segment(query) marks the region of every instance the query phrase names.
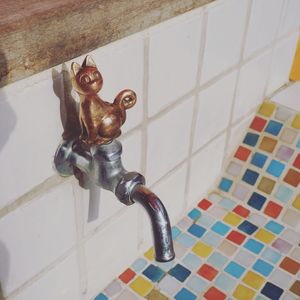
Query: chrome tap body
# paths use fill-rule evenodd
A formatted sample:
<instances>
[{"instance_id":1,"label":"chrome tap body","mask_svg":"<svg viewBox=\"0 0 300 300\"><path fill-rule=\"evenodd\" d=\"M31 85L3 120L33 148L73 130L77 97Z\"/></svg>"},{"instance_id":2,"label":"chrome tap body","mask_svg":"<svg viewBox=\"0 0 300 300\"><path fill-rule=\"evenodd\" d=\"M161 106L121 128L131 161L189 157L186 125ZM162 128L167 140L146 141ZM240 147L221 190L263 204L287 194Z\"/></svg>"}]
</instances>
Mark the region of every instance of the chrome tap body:
<instances>
[{"instance_id":1,"label":"chrome tap body","mask_svg":"<svg viewBox=\"0 0 300 300\"><path fill-rule=\"evenodd\" d=\"M140 174L136 172L127 172L123 166L121 161L122 147L121 142L114 140L107 144L94 145L89 148L83 146L80 141L63 141L58 148L54 159L55 167L62 176L69 176L73 174L74 167L80 169L83 173L87 175L90 181L102 188L112 191L121 202L126 205L131 205L137 202L146 210L151 222L154 241L155 259L160 262L165 262L173 260L175 256L171 234L171 230L169 218L165 208L160 199L145 186L145 178Z\"/></svg>"}]
</instances>

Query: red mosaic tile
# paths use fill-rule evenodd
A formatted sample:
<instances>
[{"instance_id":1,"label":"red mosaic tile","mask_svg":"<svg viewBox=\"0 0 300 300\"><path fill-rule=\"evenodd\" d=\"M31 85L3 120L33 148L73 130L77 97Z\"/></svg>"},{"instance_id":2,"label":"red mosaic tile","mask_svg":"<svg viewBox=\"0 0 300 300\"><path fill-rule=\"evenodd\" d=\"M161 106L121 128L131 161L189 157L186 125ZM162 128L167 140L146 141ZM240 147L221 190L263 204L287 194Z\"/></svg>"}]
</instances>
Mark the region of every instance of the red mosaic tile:
<instances>
[{"instance_id":1,"label":"red mosaic tile","mask_svg":"<svg viewBox=\"0 0 300 300\"><path fill-rule=\"evenodd\" d=\"M265 119L261 118L256 116L253 120L250 126L250 128L260 132L262 131L267 122Z\"/></svg>"},{"instance_id":2,"label":"red mosaic tile","mask_svg":"<svg viewBox=\"0 0 300 300\"><path fill-rule=\"evenodd\" d=\"M272 201L269 201L266 206L264 210L264 213L269 216L273 218L277 218L281 212L283 208L282 206Z\"/></svg>"},{"instance_id":3,"label":"red mosaic tile","mask_svg":"<svg viewBox=\"0 0 300 300\"><path fill-rule=\"evenodd\" d=\"M134 278L136 274L132 269L129 268L125 270L119 277L120 280L126 284Z\"/></svg>"},{"instance_id":4,"label":"red mosaic tile","mask_svg":"<svg viewBox=\"0 0 300 300\"><path fill-rule=\"evenodd\" d=\"M222 300L226 299L226 294L225 294L216 288L214 287L210 287L206 292L204 295L204 298L208 300Z\"/></svg>"},{"instance_id":5,"label":"red mosaic tile","mask_svg":"<svg viewBox=\"0 0 300 300\"><path fill-rule=\"evenodd\" d=\"M202 209L203 210L207 210L212 204L211 202L206 199L201 200L198 204L198 207Z\"/></svg>"},{"instance_id":6,"label":"red mosaic tile","mask_svg":"<svg viewBox=\"0 0 300 300\"><path fill-rule=\"evenodd\" d=\"M287 183L295 187L299 187L298 186L300 182L300 173L297 171L293 169L289 169L286 175L283 180Z\"/></svg>"},{"instance_id":7,"label":"red mosaic tile","mask_svg":"<svg viewBox=\"0 0 300 300\"><path fill-rule=\"evenodd\" d=\"M225 238L231 241L236 244L241 245L244 241L246 239L246 235L239 233L241 232L235 231L234 230L229 233L229 235Z\"/></svg>"},{"instance_id":8,"label":"red mosaic tile","mask_svg":"<svg viewBox=\"0 0 300 300\"><path fill-rule=\"evenodd\" d=\"M292 274L297 274L300 268L300 263L288 257L285 257L282 261L279 266L283 269Z\"/></svg>"},{"instance_id":9,"label":"red mosaic tile","mask_svg":"<svg viewBox=\"0 0 300 300\"><path fill-rule=\"evenodd\" d=\"M248 158L251 152L252 151L242 146L239 146L239 147L235 153L234 157L235 157L243 161L246 161Z\"/></svg>"},{"instance_id":10,"label":"red mosaic tile","mask_svg":"<svg viewBox=\"0 0 300 300\"><path fill-rule=\"evenodd\" d=\"M210 281L212 281L218 273L218 271L211 266L207 264L203 264L199 269L197 272L199 275Z\"/></svg>"},{"instance_id":11,"label":"red mosaic tile","mask_svg":"<svg viewBox=\"0 0 300 300\"><path fill-rule=\"evenodd\" d=\"M300 169L300 154L298 154L294 162L293 161L293 166L294 166L299 169Z\"/></svg>"},{"instance_id":12,"label":"red mosaic tile","mask_svg":"<svg viewBox=\"0 0 300 300\"><path fill-rule=\"evenodd\" d=\"M249 210L244 207L240 205L238 205L233 209L233 213L234 212L240 216L245 218L249 216L250 212L250 210Z\"/></svg>"}]
</instances>

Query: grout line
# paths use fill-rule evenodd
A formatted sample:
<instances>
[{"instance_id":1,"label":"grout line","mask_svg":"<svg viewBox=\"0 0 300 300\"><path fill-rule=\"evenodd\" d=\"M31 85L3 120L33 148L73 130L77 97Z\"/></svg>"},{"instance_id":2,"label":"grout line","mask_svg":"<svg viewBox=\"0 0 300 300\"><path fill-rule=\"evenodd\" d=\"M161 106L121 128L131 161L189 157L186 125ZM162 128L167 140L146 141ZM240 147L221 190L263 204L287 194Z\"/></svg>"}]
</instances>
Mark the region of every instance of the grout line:
<instances>
[{"instance_id":1,"label":"grout line","mask_svg":"<svg viewBox=\"0 0 300 300\"><path fill-rule=\"evenodd\" d=\"M247 4L247 11L245 24L241 46L240 54L239 59L235 83L234 92L232 98L230 113L228 125L226 129L225 142L225 146L222 163L222 169L223 169L227 160L226 150L227 150L229 145L231 134L233 120L234 114L234 110L236 102L237 93L240 79L240 76L241 68L243 64L243 60L245 49L248 32L249 28L252 9L252 1L249 0Z\"/></svg>"},{"instance_id":2,"label":"grout line","mask_svg":"<svg viewBox=\"0 0 300 300\"><path fill-rule=\"evenodd\" d=\"M193 109L191 129L190 136L190 142L188 151L187 162L187 168L185 182L184 198L185 200L183 206L183 211L186 212L188 205L189 188L191 175L191 160L193 152L194 142L197 122L197 118L199 110L200 103L199 99L199 95L197 91L200 86L200 82L202 74L202 66L204 59L204 55L206 43L206 36L208 17L208 11L204 10L201 21L201 34L200 43L199 47L197 72L195 86L194 104Z\"/></svg>"}]
</instances>

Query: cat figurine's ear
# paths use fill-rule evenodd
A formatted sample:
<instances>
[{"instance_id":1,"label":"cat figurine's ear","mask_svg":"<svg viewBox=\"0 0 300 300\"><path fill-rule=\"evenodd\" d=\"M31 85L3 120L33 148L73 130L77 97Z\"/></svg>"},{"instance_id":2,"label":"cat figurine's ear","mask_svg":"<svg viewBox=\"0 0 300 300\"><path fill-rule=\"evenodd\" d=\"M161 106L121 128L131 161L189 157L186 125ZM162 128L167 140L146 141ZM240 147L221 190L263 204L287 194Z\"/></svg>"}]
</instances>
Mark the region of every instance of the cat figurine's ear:
<instances>
[{"instance_id":1,"label":"cat figurine's ear","mask_svg":"<svg viewBox=\"0 0 300 300\"><path fill-rule=\"evenodd\" d=\"M79 71L81 68L81 67L78 63L74 62L71 64L71 68L74 74L75 77Z\"/></svg>"},{"instance_id":2,"label":"cat figurine's ear","mask_svg":"<svg viewBox=\"0 0 300 300\"><path fill-rule=\"evenodd\" d=\"M87 55L85 58L85 60L83 62L82 67L96 67L96 65L91 56Z\"/></svg>"}]
</instances>

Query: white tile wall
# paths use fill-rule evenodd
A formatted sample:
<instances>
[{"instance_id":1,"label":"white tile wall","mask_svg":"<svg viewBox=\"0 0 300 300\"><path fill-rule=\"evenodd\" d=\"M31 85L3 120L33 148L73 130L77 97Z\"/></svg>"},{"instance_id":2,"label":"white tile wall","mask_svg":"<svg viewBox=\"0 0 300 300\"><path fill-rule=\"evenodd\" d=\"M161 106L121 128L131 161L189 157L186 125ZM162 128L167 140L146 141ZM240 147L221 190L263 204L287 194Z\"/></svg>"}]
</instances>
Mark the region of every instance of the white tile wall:
<instances>
[{"instance_id":1,"label":"white tile wall","mask_svg":"<svg viewBox=\"0 0 300 300\"><path fill-rule=\"evenodd\" d=\"M68 250L75 244L75 218L73 192L72 188L70 184L65 184L45 193L46 194L38 199L33 200L28 204L23 206L9 214L0 220L0 278L4 295L8 294L53 262Z\"/></svg>"},{"instance_id":2,"label":"white tile wall","mask_svg":"<svg viewBox=\"0 0 300 300\"><path fill-rule=\"evenodd\" d=\"M198 10L196 14L183 16L176 19L176 22L173 20L160 25L150 32L149 63L149 95L148 106L149 116L152 116L169 105L180 97L189 92L195 87L197 71L201 32L202 10Z\"/></svg>"},{"instance_id":3,"label":"white tile wall","mask_svg":"<svg viewBox=\"0 0 300 300\"><path fill-rule=\"evenodd\" d=\"M214 138L219 133L227 128L229 123L232 104L236 83L237 71L233 71L215 83L199 93L198 98L199 105L195 129L193 148L193 152L197 150L210 140Z\"/></svg>"},{"instance_id":4,"label":"white tile wall","mask_svg":"<svg viewBox=\"0 0 300 300\"><path fill-rule=\"evenodd\" d=\"M252 0L252 6L251 13L247 35L245 46L244 56L247 57L251 55L256 51L266 46L271 43L274 39L279 26L280 21L280 17L282 13L283 9L284 0L263 0L265 1L257 0Z\"/></svg>"},{"instance_id":5,"label":"white tile wall","mask_svg":"<svg viewBox=\"0 0 300 300\"><path fill-rule=\"evenodd\" d=\"M300 91L300 82L298 81L294 83L290 86L290 87L281 91L272 97L272 100L285 106L290 108L294 110L300 111L300 103L299 99Z\"/></svg>"},{"instance_id":6,"label":"white tile wall","mask_svg":"<svg viewBox=\"0 0 300 300\"><path fill-rule=\"evenodd\" d=\"M234 148L252 117L255 108L263 99L266 86L268 95L287 82L290 68L299 32L298 0L285 0L284 10L279 8L283 0L217 0L203 8L197 9L149 29L91 52L104 78L104 87L100 94L104 100L112 101L117 93L124 88L131 88L138 93L138 101L135 107L128 111L127 122L123 130L126 134L121 139L123 146L123 163L128 170L146 170L146 181L163 201L173 223L185 213L185 209L205 194L214 184L220 172L224 158ZM58 99L53 91L52 70L46 71L0 89L0 164L2 168L0 208L0 278L4 295L10 294L10 300L35 299L91 299L140 254L143 249L152 243L151 229L142 209L135 205L127 208L119 202L111 192L93 189L93 194L81 189L75 180L48 190L45 184L39 190L40 198L32 199L27 195L28 204L21 204L9 214L5 206L10 203L17 206L13 201L55 173L52 167L53 156L62 132ZM90 197L94 200L94 220L87 222ZM82 62L85 54L73 61ZM240 60L243 49L247 59ZM146 92L147 103L145 108L143 96ZM62 86L58 80L57 90L62 90ZM276 37L278 23L280 32ZM192 130L195 136L190 140Z\"/></svg>"},{"instance_id":7,"label":"white tile wall","mask_svg":"<svg viewBox=\"0 0 300 300\"><path fill-rule=\"evenodd\" d=\"M208 14L205 49L203 64L202 69L201 83L206 82L227 69L238 63L241 50L244 31L246 23L247 8L248 0L228 0L222 2L218 5L213 6L211 9L208 9Z\"/></svg>"},{"instance_id":8,"label":"white tile wall","mask_svg":"<svg viewBox=\"0 0 300 300\"><path fill-rule=\"evenodd\" d=\"M188 154L190 138L190 133L192 120L193 104L194 97L185 101L163 116L151 122L148 127L148 137L147 160L147 167L146 176L148 185L152 184L164 175L182 161L187 158Z\"/></svg>"},{"instance_id":9,"label":"white tile wall","mask_svg":"<svg viewBox=\"0 0 300 300\"><path fill-rule=\"evenodd\" d=\"M271 66L270 80L268 86L267 91L268 95L283 85L289 80L289 76L294 56L297 43L299 36L299 32L292 33L293 34L277 43L275 47L272 59Z\"/></svg>"},{"instance_id":10,"label":"white tile wall","mask_svg":"<svg viewBox=\"0 0 300 300\"><path fill-rule=\"evenodd\" d=\"M222 162L224 154L225 142L225 133L219 137L211 142L192 157L191 162L190 178L188 200L190 205L196 201L200 200L199 197L203 196L213 185L216 180L221 172Z\"/></svg>"},{"instance_id":11,"label":"white tile wall","mask_svg":"<svg viewBox=\"0 0 300 300\"><path fill-rule=\"evenodd\" d=\"M33 299L56 300L64 300L69 299L76 300L80 300L81 296L79 280L79 271L77 263L77 256L75 252L73 253L43 276L36 281L31 285L23 290L12 299L15 300L28 300Z\"/></svg>"},{"instance_id":12,"label":"white tile wall","mask_svg":"<svg viewBox=\"0 0 300 300\"><path fill-rule=\"evenodd\" d=\"M247 115L251 109L257 107L264 97L264 93L267 81L270 68L271 58L271 50L267 50L261 55L253 59L241 67L240 73L238 81L237 89L235 101L233 119L235 121L243 116Z\"/></svg>"},{"instance_id":13,"label":"white tile wall","mask_svg":"<svg viewBox=\"0 0 300 300\"><path fill-rule=\"evenodd\" d=\"M106 286L111 280L113 278L119 275L127 265L131 264L135 258L139 254L138 249L138 237L137 230L139 226L138 222L137 207L138 206L134 205L125 209L120 216L116 217L110 224L97 233L86 242L85 249L87 268L87 281L88 279L87 293L85 299L90 299Z\"/></svg>"}]
</instances>

